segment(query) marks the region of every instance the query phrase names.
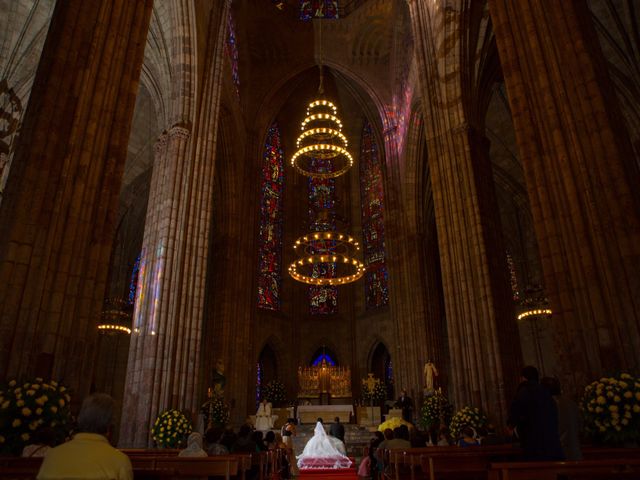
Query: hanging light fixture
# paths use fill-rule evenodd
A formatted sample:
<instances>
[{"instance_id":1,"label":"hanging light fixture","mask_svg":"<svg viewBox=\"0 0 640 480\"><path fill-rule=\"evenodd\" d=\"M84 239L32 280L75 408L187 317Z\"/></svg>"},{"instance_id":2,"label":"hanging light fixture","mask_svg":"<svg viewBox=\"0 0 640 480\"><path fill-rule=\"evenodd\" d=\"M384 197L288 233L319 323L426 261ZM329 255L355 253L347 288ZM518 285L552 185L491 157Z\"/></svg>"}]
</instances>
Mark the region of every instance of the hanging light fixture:
<instances>
[{"instance_id":1,"label":"hanging light fixture","mask_svg":"<svg viewBox=\"0 0 640 480\"><path fill-rule=\"evenodd\" d=\"M319 60L320 80L317 97L308 104L305 117L301 123L302 133L298 136L296 144L297 151L292 155L290 163L301 175L316 179L329 179L339 177L349 170L353 164L353 158L347 149L348 139L342 132L342 122L338 115L338 110L334 103L325 98L323 85L322 44L322 23L319 19L319 41L320 49ZM355 257L360 248L359 244L351 235L338 231L335 225L335 216L328 209L321 212L312 227L314 231L300 237L294 243L293 248L299 257L288 268L289 275L297 281L311 285L328 286L344 285L359 280L364 274L366 269L363 262Z\"/></svg>"},{"instance_id":2,"label":"hanging light fixture","mask_svg":"<svg viewBox=\"0 0 640 480\"><path fill-rule=\"evenodd\" d=\"M100 322L97 329L104 334L131 334L131 327L130 329L132 314L130 304L124 300L119 298L109 298L105 300L103 310L100 315Z\"/></svg>"}]
</instances>

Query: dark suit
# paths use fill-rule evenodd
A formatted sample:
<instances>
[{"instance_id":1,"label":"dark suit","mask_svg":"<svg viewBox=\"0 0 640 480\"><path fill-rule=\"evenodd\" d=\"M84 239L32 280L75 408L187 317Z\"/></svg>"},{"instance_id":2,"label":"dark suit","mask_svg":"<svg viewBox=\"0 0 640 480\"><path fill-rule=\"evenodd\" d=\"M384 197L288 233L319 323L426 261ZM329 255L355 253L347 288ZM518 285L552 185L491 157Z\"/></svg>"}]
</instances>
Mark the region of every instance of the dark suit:
<instances>
[{"instance_id":1,"label":"dark suit","mask_svg":"<svg viewBox=\"0 0 640 480\"><path fill-rule=\"evenodd\" d=\"M402 416L405 421L412 423L412 411L413 403L410 397L406 396L401 396L398 400L395 405L397 407L402 409Z\"/></svg>"},{"instance_id":2,"label":"dark suit","mask_svg":"<svg viewBox=\"0 0 640 480\"><path fill-rule=\"evenodd\" d=\"M344 442L345 433L345 429L343 425L339 422L338 422L331 424L329 433L330 435L339 439L343 442Z\"/></svg>"},{"instance_id":3,"label":"dark suit","mask_svg":"<svg viewBox=\"0 0 640 480\"><path fill-rule=\"evenodd\" d=\"M542 460L551 461L564 459L558 431L558 413L556 405L548 390L535 381L524 381L518 388L516 396L511 405L508 422L511 427L517 427L518 435L527 460Z\"/></svg>"}]
</instances>

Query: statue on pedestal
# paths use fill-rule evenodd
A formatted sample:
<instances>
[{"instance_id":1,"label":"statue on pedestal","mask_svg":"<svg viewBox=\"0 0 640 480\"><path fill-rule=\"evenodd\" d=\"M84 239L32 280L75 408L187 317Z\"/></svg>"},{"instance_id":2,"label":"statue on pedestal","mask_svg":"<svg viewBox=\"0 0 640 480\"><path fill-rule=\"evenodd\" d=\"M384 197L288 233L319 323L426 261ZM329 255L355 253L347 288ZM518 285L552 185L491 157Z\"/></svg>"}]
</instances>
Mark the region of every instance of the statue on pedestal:
<instances>
[{"instance_id":1,"label":"statue on pedestal","mask_svg":"<svg viewBox=\"0 0 640 480\"><path fill-rule=\"evenodd\" d=\"M423 374L424 378L424 396L432 396L435 392L435 379L438 375L438 372L436 368L434 363L429 359L424 366Z\"/></svg>"}]
</instances>

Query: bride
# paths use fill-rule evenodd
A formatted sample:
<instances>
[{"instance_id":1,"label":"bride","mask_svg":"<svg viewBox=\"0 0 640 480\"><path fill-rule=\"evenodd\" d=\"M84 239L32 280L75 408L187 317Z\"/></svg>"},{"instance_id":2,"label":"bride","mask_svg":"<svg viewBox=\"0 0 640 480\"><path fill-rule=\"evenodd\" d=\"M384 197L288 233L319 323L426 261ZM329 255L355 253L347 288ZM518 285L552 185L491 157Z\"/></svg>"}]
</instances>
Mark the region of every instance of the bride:
<instances>
[{"instance_id":1,"label":"bride","mask_svg":"<svg viewBox=\"0 0 640 480\"><path fill-rule=\"evenodd\" d=\"M319 420L314 430L314 435L307 443L301 455L297 456L297 464L300 469L306 469L345 468L349 468L353 462L346 456L346 451L343 442L336 438L327 435L321 420Z\"/></svg>"}]
</instances>

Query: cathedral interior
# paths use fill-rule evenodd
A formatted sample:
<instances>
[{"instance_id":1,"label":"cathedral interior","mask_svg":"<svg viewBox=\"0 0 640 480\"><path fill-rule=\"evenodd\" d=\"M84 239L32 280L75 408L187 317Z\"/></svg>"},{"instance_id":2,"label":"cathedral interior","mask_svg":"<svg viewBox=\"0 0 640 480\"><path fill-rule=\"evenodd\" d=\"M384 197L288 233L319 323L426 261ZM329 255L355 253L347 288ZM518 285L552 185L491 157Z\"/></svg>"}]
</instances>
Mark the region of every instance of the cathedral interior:
<instances>
[{"instance_id":1,"label":"cathedral interior","mask_svg":"<svg viewBox=\"0 0 640 480\"><path fill-rule=\"evenodd\" d=\"M391 400L404 388L418 405L423 395L423 367L430 360L437 368L436 384L458 405L478 405L501 425L525 364L536 365L544 375L558 376L567 392L576 397L586 384L608 372L640 370L640 7L632 0L551 1L547 0L114 0L2 0L0 38L0 379L38 376L64 381L74 391L74 403L93 390L110 393L121 407L120 445L147 447L151 423L161 411L174 407L197 415L218 370L224 373L224 398L236 426L255 411L263 387L276 379L284 385L288 403L301 400L300 373L324 360L343 374L343 403L358 404L368 372L383 380ZM292 161L309 104L318 99L332 102L354 163L339 176L304 175ZM353 258L364 265L361 278L311 285L293 278L288 267L297 261L296 240L319 231L341 232L360 247ZM336 262L311 266L310 279L336 279L345 273ZM311 159L315 174L336 165ZM317 397L313 402L337 402L335 394Z\"/></svg>"}]
</instances>

